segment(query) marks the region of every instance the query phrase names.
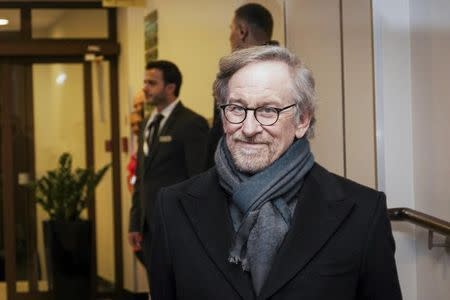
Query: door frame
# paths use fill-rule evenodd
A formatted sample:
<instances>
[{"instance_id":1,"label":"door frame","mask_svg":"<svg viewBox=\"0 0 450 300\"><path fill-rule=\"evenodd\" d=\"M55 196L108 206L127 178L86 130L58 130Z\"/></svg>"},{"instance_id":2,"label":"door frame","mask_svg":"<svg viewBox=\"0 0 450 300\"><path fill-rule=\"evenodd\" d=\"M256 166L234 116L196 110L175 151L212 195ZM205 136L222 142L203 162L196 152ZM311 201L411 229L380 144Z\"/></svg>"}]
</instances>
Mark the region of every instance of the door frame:
<instances>
[{"instance_id":1,"label":"door frame","mask_svg":"<svg viewBox=\"0 0 450 300\"><path fill-rule=\"evenodd\" d=\"M31 67L33 63L83 63L85 121L86 155L86 167L94 167L95 163L94 159L92 83L91 63L85 61L85 54L102 55L109 63L110 110L111 126L113 206L113 226L115 258L115 291L111 293L99 293L95 292L96 296L107 296L115 298L123 292L123 264L121 202L121 178L119 116L118 63L118 56L121 48L117 42L116 8L108 8L108 39L31 39L31 8L102 8L100 1L83 3L67 2L29 3L17 2L0 3L0 8L19 8L21 12L21 31L17 35L0 33L0 61L10 65L14 63L27 65L31 75ZM29 279L29 293L16 293L16 267L15 230L5 230L15 224L14 213L14 197L13 150L12 143L2 143L2 169L4 173L3 177L4 221L5 257L9 256L5 263L5 273L8 299L14 300L37 299L48 299L48 292L38 292L36 276ZM2 139L12 141L12 133L9 103L5 100L2 104L1 118L4 123L2 135ZM94 201L90 201L88 209L88 216L95 225L96 215ZM94 263L91 271L96 276L96 242L93 246ZM7 86L3 83L2 92L9 92ZM94 225L93 240L95 241L96 232ZM34 144L34 137L32 137L31 148ZM0 78L0 82L6 83L7 81ZM28 82L31 86L31 76ZM92 286L96 288L96 281ZM32 100L31 93L28 98ZM33 155L35 149L31 149ZM2 99L7 99L7 95Z\"/></svg>"}]
</instances>

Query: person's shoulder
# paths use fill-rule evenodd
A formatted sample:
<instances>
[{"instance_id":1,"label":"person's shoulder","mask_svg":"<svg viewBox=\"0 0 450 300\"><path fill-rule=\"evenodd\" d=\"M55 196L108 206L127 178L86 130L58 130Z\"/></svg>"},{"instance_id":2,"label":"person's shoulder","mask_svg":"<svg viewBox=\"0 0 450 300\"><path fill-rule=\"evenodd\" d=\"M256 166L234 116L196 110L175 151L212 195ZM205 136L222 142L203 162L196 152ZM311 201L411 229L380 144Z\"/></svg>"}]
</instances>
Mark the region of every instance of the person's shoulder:
<instances>
[{"instance_id":1,"label":"person's shoulder","mask_svg":"<svg viewBox=\"0 0 450 300\"><path fill-rule=\"evenodd\" d=\"M315 163L311 171L312 176L317 180L320 181L324 179L332 181L342 187L348 190L351 190L372 193L379 193L379 191L350 179L334 173L328 170L319 164Z\"/></svg>"},{"instance_id":2,"label":"person's shoulder","mask_svg":"<svg viewBox=\"0 0 450 300\"><path fill-rule=\"evenodd\" d=\"M328 190L328 192L334 192L338 191L343 197L351 199L355 201L357 205L370 206L368 207L379 206L379 199L385 199L384 193L376 190L372 188L337 174L335 174L316 163L311 171L311 175L315 180L321 184L323 188Z\"/></svg>"},{"instance_id":3,"label":"person's shoulder","mask_svg":"<svg viewBox=\"0 0 450 300\"><path fill-rule=\"evenodd\" d=\"M186 180L176 184L161 188L160 194L165 198L180 198L180 196L184 196L189 195L195 196L198 194L203 193L209 189L212 186L218 185L218 181L216 168L212 167L206 171L196 175Z\"/></svg>"},{"instance_id":4,"label":"person's shoulder","mask_svg":"<svg viewBox=\"0 0 450 300\"><path fill-rule=\"evenodd\" d=\"M188 121L196 121L207 122L205 118L201 115L189 108L185 106L180 102L180 110L184 118Z\"/></svg>"}]
</instances>

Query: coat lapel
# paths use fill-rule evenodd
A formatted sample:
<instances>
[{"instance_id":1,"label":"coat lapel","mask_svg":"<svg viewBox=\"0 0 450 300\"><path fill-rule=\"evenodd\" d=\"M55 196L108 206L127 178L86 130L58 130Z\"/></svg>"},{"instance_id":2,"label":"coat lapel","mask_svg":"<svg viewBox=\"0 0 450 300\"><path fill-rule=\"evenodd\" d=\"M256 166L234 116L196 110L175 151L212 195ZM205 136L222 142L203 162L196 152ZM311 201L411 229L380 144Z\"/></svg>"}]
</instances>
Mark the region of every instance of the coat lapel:
<instances>
[{"instance_id":1,"label":"coat lapel","mask_svg":"<svg viewBox=\"0 0 450 300\"><path fill-rule=\"evenodd\" d=\"M228 262L229 251L234 233L229 216L226 195L218 183L217 173L215 169L208 170L207 182L203 181L199 184L193 185L188 193L190 197L182 200L182 204L191 223L208 255L226 279L243 299L254 299L254 294L250 278L248 273L243 271L240 266Z\"/></svg>"},{"instance_id":2,"label":"coat lapel","mask_svg":"<svg viewBox=\"0 0 450 300\"><path fill-rule=\"evenodd\" d=\"M265 299L269 298L306 266L309 262L333 234L341 223L350 212L354 204L352 200L346 199L344 193L335 182L333 177L322 167L315 165L305 180L294 215L294 220L292 227L288 233L273 262L272 267L265 284L262 289L258 299Z\"/></svg>"}]
</instances>

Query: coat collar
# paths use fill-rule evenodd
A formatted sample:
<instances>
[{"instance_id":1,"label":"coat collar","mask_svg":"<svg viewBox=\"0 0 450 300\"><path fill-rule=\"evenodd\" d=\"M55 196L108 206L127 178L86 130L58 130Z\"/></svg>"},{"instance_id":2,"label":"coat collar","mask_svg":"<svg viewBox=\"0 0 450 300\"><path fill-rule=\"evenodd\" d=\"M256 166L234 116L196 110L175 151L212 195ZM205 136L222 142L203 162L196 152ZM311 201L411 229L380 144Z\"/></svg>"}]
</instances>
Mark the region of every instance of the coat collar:
<instances>
[{"instance_id":1,"label":"coat collar","mask_svg":"<svg viewBox=\"0 0 450 300\"><path fill-rule=\"evenodd\" d=\"M259 299L266 299L270 297L306 266L309 262L327 241L350 212L355 202L347 198L333 176L320 166L316 164L306 176L294 214L294 221L273 262L272 268L258 298ZM254 299L253 288L248 273L243 272L240 267L228 262L229 250L232 244L233 231L230 219L226 195L219 185L216 170L213 168L204 176L190 187L188 193L189 197L183 198L182 204L206 251L227 280L244 299Z\"/></svg>"},{"instance_id":2,"label":"coat collar","mask_svg":"<svg viewBox=\"0 0 450 300\"><path fill-rule=\"evenodd\" d=\"M234 235L229 213L227 196L219 185L217 176L216 169L212 167L203 178L205 180L198 180L191 186L188 192L188 197L183 198L181 202L201 242L207 253L226 279L243 299L254 299L254 294L249 274L243 271L240 266L228 262L229 250L232 244L232 239Z\"/></svg>"},{"instance_id":3,"label":"coat collar","mask_svg":"<svg viewBox=\"0 0 450 300\"><path fill-rule=\"evenodd\" d=\"M332 176L328 171L316 164L305 179L296 208L294 215L294 221L291 228L273 261L272 267L265 284L262 289L258 299L266 299L270 297L285 284L306 266L321 248L333 234L350 212L354 204L354 200L348 199L342 189L336 181L336 177Z\"/></svg>"}]
</instances>

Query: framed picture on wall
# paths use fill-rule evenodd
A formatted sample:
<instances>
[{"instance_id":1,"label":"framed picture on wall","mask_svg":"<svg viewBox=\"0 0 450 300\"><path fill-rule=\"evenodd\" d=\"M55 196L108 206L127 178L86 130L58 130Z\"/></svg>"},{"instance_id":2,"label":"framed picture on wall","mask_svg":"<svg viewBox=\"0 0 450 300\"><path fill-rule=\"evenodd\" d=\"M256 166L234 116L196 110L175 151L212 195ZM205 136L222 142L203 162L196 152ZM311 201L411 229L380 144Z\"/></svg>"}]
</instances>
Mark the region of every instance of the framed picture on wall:
<instances>
[{"instance_id":1,"label":"framed picture on wall","mask_svg":"<svg viewBox=\"0 0 450 300\"><path fill-rule=\"evenodd\" d=\"M158 16L156 9L147 15L144 19L144 23L145 45L145 61L148 62L152 60L156 60L158 57L158 26L157 22Z\"/></svg>"}]
</instances>

